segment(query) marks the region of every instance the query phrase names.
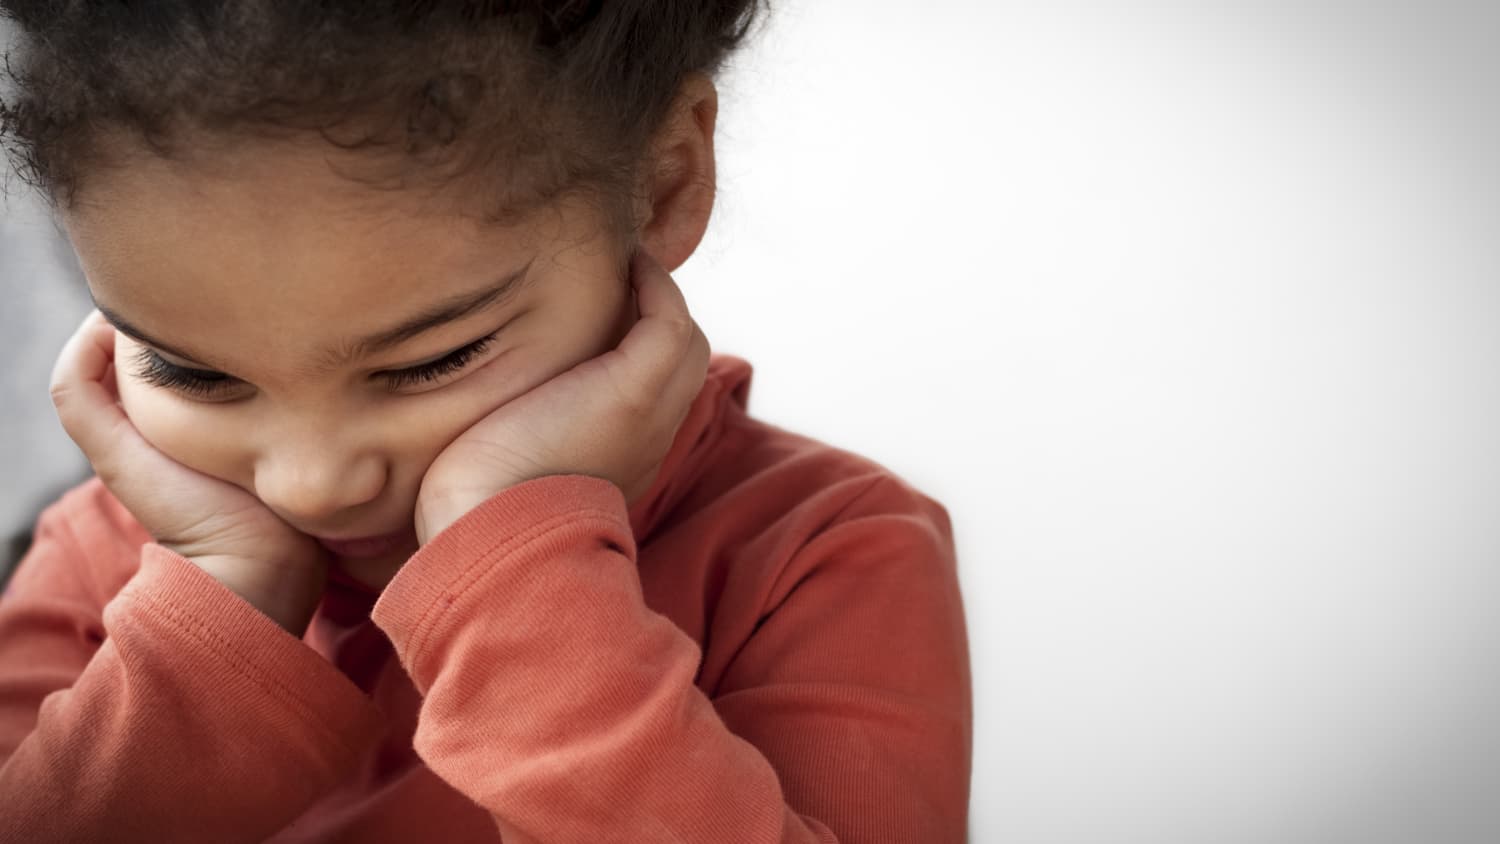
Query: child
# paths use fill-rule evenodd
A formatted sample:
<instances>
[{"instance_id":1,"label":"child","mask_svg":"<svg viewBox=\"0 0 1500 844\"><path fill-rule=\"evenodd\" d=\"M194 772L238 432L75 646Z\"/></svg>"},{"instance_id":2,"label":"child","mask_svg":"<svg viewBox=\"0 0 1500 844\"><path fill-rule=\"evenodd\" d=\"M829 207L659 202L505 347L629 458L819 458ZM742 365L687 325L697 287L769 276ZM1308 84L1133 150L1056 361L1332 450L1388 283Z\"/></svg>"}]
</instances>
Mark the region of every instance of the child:
<instances>
[{"instance_id":1,"label":"child","mask_svg":"<svg viewBox=\"0 0 1500 844\"><path fill-rule=\"evenodd\" d=\"M272 0L48 3L0 0L22 36L0 122L19 173L48 196L77 253L96 307L59 355L51 388L60 419L97 473L46 510L0 604L0 841L951 842L965 839L972 725L967 641L948 512L875 462L749 417L750 364L710 350L670 275L701 242L714 197L715 75L754 17L753 0L520 3Z\"/></svg>"}]
</instances>

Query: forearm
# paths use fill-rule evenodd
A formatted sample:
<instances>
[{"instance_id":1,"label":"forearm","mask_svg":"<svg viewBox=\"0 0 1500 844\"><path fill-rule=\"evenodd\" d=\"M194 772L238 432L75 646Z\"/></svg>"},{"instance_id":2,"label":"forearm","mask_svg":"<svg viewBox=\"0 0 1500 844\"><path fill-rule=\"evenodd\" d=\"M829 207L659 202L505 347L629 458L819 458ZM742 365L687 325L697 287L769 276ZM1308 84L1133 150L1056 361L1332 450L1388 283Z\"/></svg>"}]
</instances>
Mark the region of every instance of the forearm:
<instances>
[{"instance_id":1,"label":"forearm","mask_svg":"<svg viewBox=\"0 0 1500 844\"><path fill-rule=\"evenodd\" d=\"M154 544L143 548L141 570L104 609L105 640L72 684L38 701L35 726L0 764L0 793L6 796L0 815L0 841L261 841L286 825L353 769L362 751L385 728L378 708L331 664L184 558ZM26 693L18 666L0 665L0 695L20 701Z\"/></svg>"},{"instance_id":2,"label":"forearm","mask_svg":"<svg viewBox=\"0 0 1500 844\"><path fill-rule=\"evenodd\" d=\"M294 637L302 638L320 601L326 578L326 570L322 568L294 568L261 561L216 555L202 555L189 558L192 563L275 622Z\"/></svg>"}]
</instances>

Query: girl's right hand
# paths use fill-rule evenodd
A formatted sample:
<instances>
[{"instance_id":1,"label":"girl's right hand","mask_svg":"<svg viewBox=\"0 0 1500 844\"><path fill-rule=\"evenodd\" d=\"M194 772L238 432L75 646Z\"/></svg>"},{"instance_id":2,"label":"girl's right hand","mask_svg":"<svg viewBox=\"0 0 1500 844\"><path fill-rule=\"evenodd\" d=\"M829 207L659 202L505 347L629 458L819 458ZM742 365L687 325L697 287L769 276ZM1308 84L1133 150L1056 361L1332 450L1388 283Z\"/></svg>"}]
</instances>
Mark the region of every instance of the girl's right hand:
<instances>
[{"instance_id":1,"label":"girl's right hand","mask_svg":"<svg viewBox=\"0 0 1500 844\"><path fill-rule=\"evenodd\" d=\"M137 518L157 543L187 558L300 639L321 597L326 581L328 557L314 539L295 530L244 489L196 471L166 456L145 440L120 405L114 362L115 330L96 309L87 316L60 353L51 377L51 396L64 429L84 453L104 485Z\"/></svg>"}]
</instances>

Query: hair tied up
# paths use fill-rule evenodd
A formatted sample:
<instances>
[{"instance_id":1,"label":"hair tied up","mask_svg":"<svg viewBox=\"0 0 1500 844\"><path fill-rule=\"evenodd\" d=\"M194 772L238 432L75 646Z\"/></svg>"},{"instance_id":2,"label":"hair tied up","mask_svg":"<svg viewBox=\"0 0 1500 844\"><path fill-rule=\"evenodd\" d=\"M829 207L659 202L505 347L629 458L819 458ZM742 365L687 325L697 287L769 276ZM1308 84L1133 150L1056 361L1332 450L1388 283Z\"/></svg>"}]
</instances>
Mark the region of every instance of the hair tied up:
<instances>
[{"instance_id":1,"label":"hair tied up","mask_svg":"<svg viewBox=\"0 0 1500 844\"><path fill-rule=\"evenodd\" d=\"M649 162L651 141L687 74L715 75L768 0L319 0L238 0L216 3L169 0L0 0L0 17L15 25L0 50L0 145L12 173L62 208L70 208L93 175L131 163L142 150L166 159L211 154L227 146L319 136L349 154L337 157L338 172L368 187L436 191L451 208L499 224L513 223L568 193L598 202L621 232L632 228L641 171Z\"/></svg>"}]
</instances>

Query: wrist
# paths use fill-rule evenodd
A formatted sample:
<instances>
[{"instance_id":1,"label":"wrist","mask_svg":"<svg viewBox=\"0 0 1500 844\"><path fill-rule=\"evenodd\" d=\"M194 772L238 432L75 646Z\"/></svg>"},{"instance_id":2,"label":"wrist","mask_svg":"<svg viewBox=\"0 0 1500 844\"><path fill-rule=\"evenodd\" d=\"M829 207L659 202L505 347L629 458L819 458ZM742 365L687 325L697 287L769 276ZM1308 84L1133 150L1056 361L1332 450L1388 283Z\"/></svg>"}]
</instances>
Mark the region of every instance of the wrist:
<instances>
[{"instance_id":1,"label":"wrist","mask_svg":"<svg viewBox=\"0 0 1500 844\"><path fill-rule=\"evenodd\" d=\"M222 555L189 556L190 561L298 639L303 636L321 598L326 574L319 566L287 570L264 562Z\"/></svg>"},{"instance_id":2,"label":"wrist","mask_svg":"<svg viewBox=\"0 0 1500 844\"><path fill-rule=\"evenodd\" d=\"M467 508L448 497L443 496L427 500L419 501L414 515L415 529L419 547L426 546L432 538L456 521L472 507Z\"/></svg>"},{"instance_id":3,"label":"wrist","mask_svg":"<svg viewBox=\"0 0 1500 844\"><path fill-rule=\"evenodd\" d=\"M446 490L419 494L414 516L416 532L419 546L425 546L431 539L465 515L509 485L497 486L493 489Z\"/></svg>"}]
</instances>

